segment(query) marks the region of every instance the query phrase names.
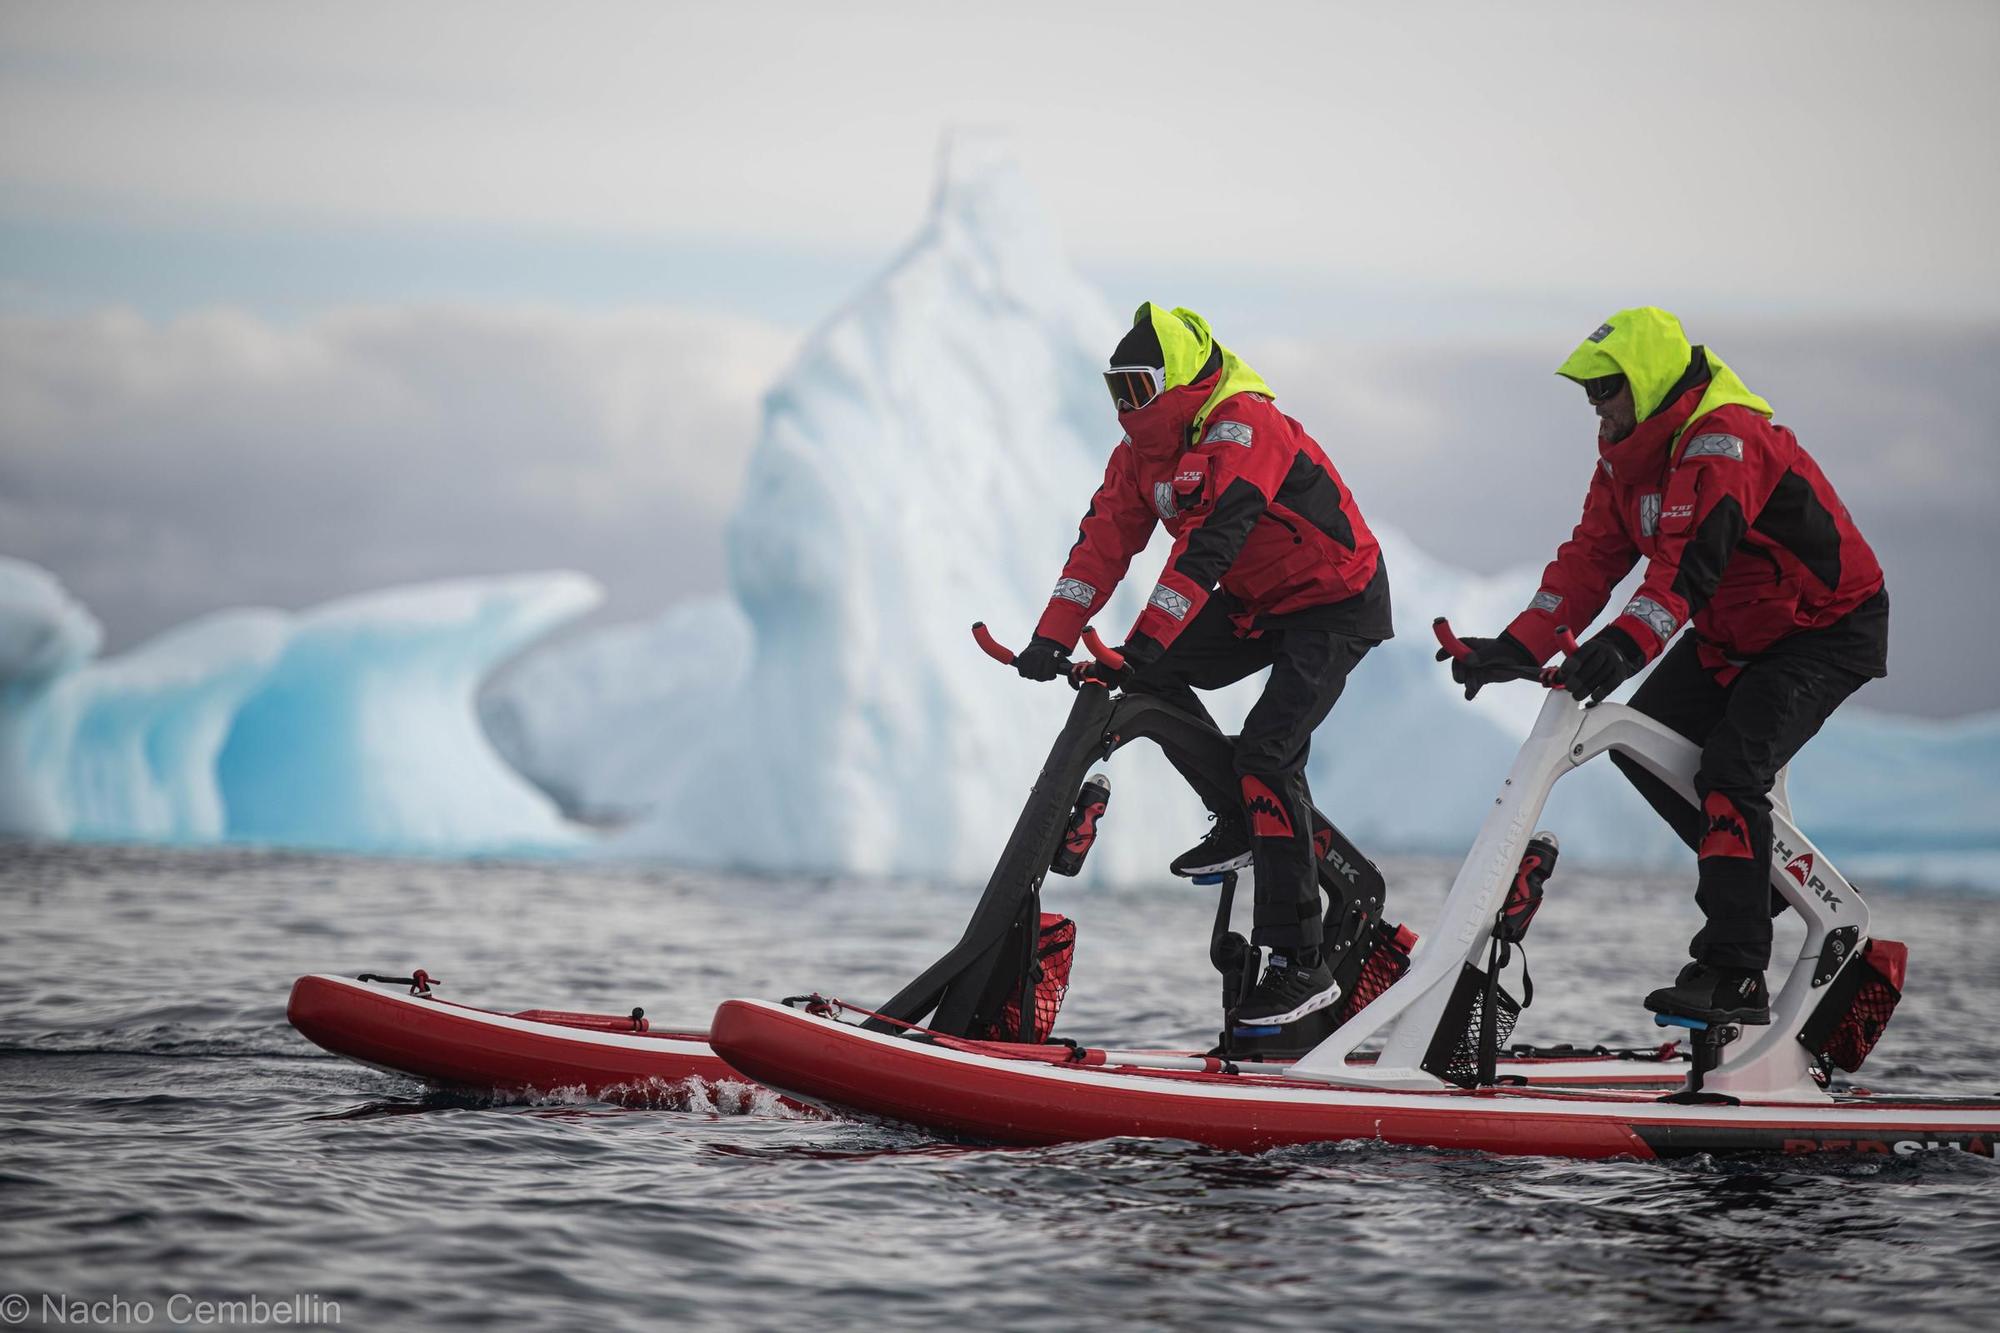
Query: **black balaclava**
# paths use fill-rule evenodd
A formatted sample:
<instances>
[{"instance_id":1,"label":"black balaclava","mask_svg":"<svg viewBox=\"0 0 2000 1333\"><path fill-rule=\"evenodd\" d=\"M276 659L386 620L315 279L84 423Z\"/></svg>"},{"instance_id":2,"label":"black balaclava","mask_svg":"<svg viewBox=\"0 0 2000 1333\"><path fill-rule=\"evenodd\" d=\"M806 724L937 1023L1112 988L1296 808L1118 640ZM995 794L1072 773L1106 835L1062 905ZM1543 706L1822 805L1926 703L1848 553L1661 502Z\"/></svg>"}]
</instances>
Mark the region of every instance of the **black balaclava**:
<instances>
[{"instance_id":1,"label":"black balaclava","mask_svg":"<svg viewBox=\"0 0 2000 1333\"><path fill-rule=\"evenodd\" d=\"M1148 366L1158 369L1164 369L1164 356L1157 333L1149 319L1141 319L1126 332L1112 352L1109 362L1110 367Z\"/></svg>"}]
</instances>

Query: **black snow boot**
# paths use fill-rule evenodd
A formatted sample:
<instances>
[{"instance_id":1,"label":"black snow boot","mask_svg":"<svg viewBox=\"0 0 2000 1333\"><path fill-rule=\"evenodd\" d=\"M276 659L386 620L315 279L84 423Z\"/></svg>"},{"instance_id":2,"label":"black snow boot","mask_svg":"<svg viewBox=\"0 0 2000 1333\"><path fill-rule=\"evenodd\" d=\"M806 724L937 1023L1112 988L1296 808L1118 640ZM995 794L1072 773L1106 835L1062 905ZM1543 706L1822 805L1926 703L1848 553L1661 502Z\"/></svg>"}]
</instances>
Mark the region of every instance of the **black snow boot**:
<instances>
[{"instance_id":1,"label":"black snow boot","mask_svg":"<svg viewBox=\"0 0 2000 1333\"><path fill-rule=\"evenodd\" d=\"M1316 948L1294 959L1276 951L1272 953L1260 981L1232 1016L1236 1026L1282 1026L1335 1003L1342 994L1329 967Z\"/></svg>"},{"instance_id":2,"label":"black snow boot","mask_svg":"<svg viewBox=\"0 0 2000 1333\"><path fill-rule=\"evenodd\" d=\"M1713 1023L1731 1022L1754 1025L1770 1024L1769 998L1763 973L1757 970L1713 966L1697 961L1684 966L1673 986L1654 991L1643 1000L1646 1008L1654 1013L1692 1018Z\"/></svg>"},{"instance_id":3,"label":"black snow boot","mask_svg":"<svg viewBox=\"0 0 2000 1333\"><path fill-rule=\"evenodd\" d=\"M1252 859L1252 851L1247 827L1241 818L1216 818L1214 827L1202 841L1173 860L1170 865L1171 872L1178 876L1188 877L1217 874L1250 866Z\"/></svg>"}]
</instances>

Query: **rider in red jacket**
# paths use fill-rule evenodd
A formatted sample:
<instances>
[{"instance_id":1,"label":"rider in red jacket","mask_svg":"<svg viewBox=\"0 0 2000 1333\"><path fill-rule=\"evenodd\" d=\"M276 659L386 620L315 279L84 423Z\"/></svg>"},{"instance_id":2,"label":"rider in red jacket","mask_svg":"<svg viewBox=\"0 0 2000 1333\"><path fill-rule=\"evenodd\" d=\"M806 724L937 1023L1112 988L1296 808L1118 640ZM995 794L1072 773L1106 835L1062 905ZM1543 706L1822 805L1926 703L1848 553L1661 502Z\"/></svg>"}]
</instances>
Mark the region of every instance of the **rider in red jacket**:
<instances>
[{"instance_id":1,"label":"rider in red jacket","mask_svg":"<svg viewBox=\"0 0 2000 1333\"><path fill-rule=\"evenodd\" d=\"M1557 627L1583 628L1597 618L1615 587L1642 557L1648 562L1641 584L1616 617L1565 663L1560 678L1577 697L1596 702L1656 658L1684 625L1692 628L1635 692L1631 704L1703 747L1695 783L1700 813L1620 754L1613 760L1699 854L1698 903L1708 919L1676 984L1647 996L1649 1009L1716 1021L1769 1022L1764 973L1770 956L1771 789L1778 773L1855 688L1886 673L1888 601L1880 565L1829 482L1795 437L1712 351L1688 343L1677 318L1646 306L1617 313L1579 346L1558 372L1580 384L1600 417L1598 457L1580 523L1552 560L1529 607L1495 639L1469 640L1474 656L1453 669L1468 692L1555 653Z\"/></svg>"},{"instance_id":2,"label":"rider in red jacket","mask_svg":"<svg viewBox=\"0 0 2000 1333\"><path fill-rule=\"evenodd\" d=\"M1046 680L1070 668L1067 655L1160 523L1175 537L1167 564L1121 650L1128 664L1124 688L1162 695L1206 718L1192 688L1216 689L1269 667L1272 675L1235 741L1238 791L1215 791L1194 770L1182 770L1217 821L1208 838L1173 862L1175 874L1198 875L1255 864L1256 910L1253 944L1272 950L1260 985L1236 1012L1237 1023L1288 1024L1340 998L1321 950L1323 928L1304 770L1312 733L1338 700L1348 674L1372 646L1391 636L1387 579L1376 542L1342 479L1312 437L1275 406L1265 381L1214 339L1198 314L1146 304L1114 352L1106 379L1127 436L1115 449L1033 640L1017 659L1021 674Z\"/></svg>"}]
</instances>

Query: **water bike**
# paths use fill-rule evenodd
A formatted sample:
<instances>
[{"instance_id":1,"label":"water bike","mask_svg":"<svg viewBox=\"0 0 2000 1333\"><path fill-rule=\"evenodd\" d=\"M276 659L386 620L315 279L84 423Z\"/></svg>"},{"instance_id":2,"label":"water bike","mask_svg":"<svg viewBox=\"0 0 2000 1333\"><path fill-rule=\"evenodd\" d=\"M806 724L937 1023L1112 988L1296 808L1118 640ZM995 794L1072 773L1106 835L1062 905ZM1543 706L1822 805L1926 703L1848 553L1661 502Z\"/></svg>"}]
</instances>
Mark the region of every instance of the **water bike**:
<instances>
[{"instance_id":1,"label":"water bike","mask_svg":"<svg viewBox=\"0 0 2000 1333\"><path fill-rule=\"evenodd\" d=\"M925 1017L936 1041L963 1041L1019 1059L1070 1051L1045 1045L1065 984L1075 925L1039 912L1039 893L1047 873L1077 874L1090 850L1109 792L1085 770L1130 740L1149 738L1227 790L1236 788L1229 742L1208 722L1154 698L1113 694L1096 685L1084 687L958 944L923 975L879 1007L854 1011L880 1031L902 1031ZM286 1013L294 1028L318 1046L366 1065L418 1078L437 1088L478 1093L574 1093L649 1106L743 1103L748 1078L716 1054L704 1029L660 1029L640 1009L610 1014L541 1009L506 1013L446 1000L437 980L419 968L407 976L310 974L295 981ZM1234 1031L1227 1022L1214 1051L1083 1051L1074 1058L1086 1066L1151 1067L1187 1071L1282 1065L1309 1050L1379 995L1408 967L1414 935L1383 917L1387 888L1380 870L1316 810L1314 836L1328 950L1342 993L1337 1004L1287 1032ZM1621 1051L1600 1047L1506 1048L1504 1032L1484 1049L1492 1077L1517 1085L1669 1087L1680 1082L1686 1062L1675 1044ZM1229 922L1238 879L1232 871L1210 881L1220 889L1209 957L1222 975L1225 1011L1255 984L1258 958ZM1538 893L1555 857L1547 847L1524 867L1517 887ZM990 656L1012 660L981 626L974 632ZM1036 1002L1023 1007L1016 997L1030 973ZM1114 656L1093 633L1085 641L1102 658Z\"/></svg>"},{"instance_id":2,"label":"water bike","mask_svg":"<svg viewBox=\"0 0 2000 1333\"><path fill-rule=\"evenodd\" d=\"M1420 938L1384 924L1380 875L1315 811L1329 939L1344 997L1297 1059L1264 1058L1262 1034L1224 1031L1212 1052L1170 1054L1049 1040L1067 975L1066 920L1039 911L1042 877L1089 812L1080 800L1090 766L1141 735L1201 765L1227 764L1227 738L1160 701L1086 680L961 941L883 1006L870 1010L818 995L784 1001L728 1000L716 1011L709 1038L730 1067L789 1096L838 1113L902 1122L957 1139L1022 1146L1123 1136L1178 1138L1241 1151L1344 1140L1584 1158L1765 1154L1900 1154L1946 1148L1992 1156L2000 1128L2000 1098L1897 1096L1833 1088L1833 1069L1859 1069L1900 999L1906 949L1871 934L1869 905L1794 823L1782 779L1773 794L1776 840L1770 885L1804 921L1804 938L1761 1028L1659 1015L1692 1049L1671 1071L1673 1091L1632 1086L1617 1071L1646 1061L1563 1051L1560 1071L1523 1066L1502 1049L1521 1006L1500 983L1500 971L1532 916L1533 876L1525 874L1537 820L1556 780L1609 751L1621 752L1692 802L1697 747L1623 704L1580 705L1554 687L1487 813L1434 925ZM1229 987L1244 979L1223 923L1211 952ZM1455 656L1466 650L1440 619L1436 637ZM1088 650L1115 669L1115 656L1087 634ZM982 648L1005 661L1006 651L975 626ZM1521 672L1552 687L1552 672Z\"/></svg>"}]
</instances>

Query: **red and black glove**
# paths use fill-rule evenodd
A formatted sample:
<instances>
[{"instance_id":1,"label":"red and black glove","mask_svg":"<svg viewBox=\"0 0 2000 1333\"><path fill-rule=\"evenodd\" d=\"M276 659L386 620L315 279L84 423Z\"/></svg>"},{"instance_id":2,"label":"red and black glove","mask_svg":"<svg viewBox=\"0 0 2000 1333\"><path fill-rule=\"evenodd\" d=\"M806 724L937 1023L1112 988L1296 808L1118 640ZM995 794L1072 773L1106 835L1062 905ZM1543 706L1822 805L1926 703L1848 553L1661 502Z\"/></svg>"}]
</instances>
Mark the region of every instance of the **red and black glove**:
<instances>
[{"instance_id":1,"label":"red and black glove","mask_svg":"<svg viewBox=\"0 0 2000 1333\"><path fill-rule=\"evenodd\" d=\"M1615 626L1608 626L1582 644L1558 669L1554 677L1556 684L1568 690L1575 698L1594 704L1603 700L1645 665L1644 655L1630 635Z\"/></svg>"},{"instance_id":2,"label":"red and black glove","mask_svg":"<svg viewBox=\"0 0 2000 1333\"><path fill-rule=\"evenodd\" d=\"M1436 661L1450 661L1452 679L1463 687L1466 700L1474 699L1482 687L1507 680L1532 678L1539 665L1529 650L1511 635L1504 632L1493 638L1468 637L1461 640L1471 651L1465 658L1455 658L1441 647L1436 654Z\"/></svg>"},{"instance_id":3,"label":"red and black glove","mask_svg":"<svg viewBox=\"0 0 2000 1333\"><path fill-rule=\"evenodd\" d=\"M1069 650L1057 640L1037 635L1028 645L1015 655L1014 664L1019 675L1029 680L1050 681L1070 671Z\"/></svg>"}]
</instances>

